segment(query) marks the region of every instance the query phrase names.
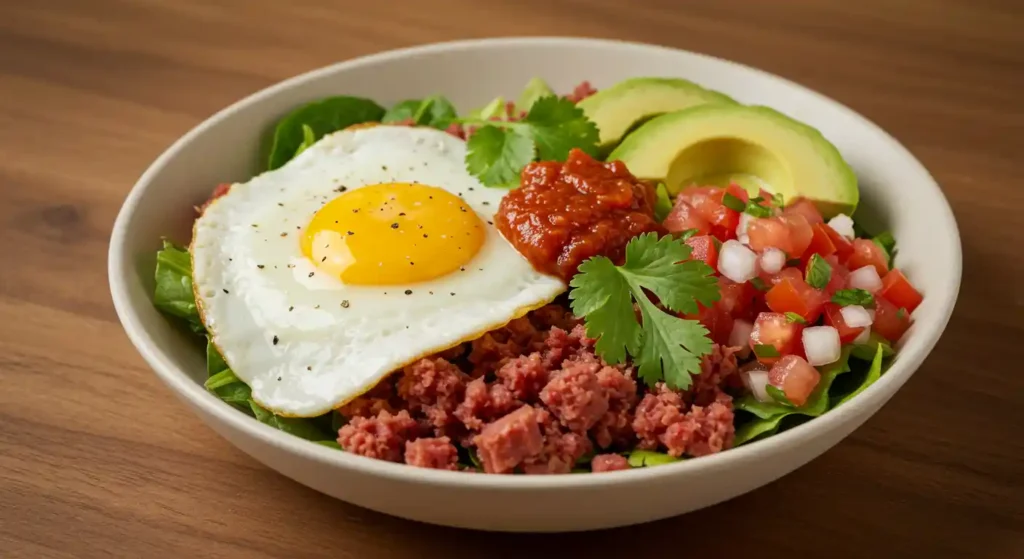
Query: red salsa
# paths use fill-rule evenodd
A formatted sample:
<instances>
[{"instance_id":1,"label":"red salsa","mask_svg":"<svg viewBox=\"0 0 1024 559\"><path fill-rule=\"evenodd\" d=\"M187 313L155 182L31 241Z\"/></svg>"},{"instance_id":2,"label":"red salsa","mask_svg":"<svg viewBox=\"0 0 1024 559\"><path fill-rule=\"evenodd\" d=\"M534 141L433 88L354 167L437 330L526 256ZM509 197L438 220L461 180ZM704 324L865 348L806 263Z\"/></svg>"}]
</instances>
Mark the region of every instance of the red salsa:
<instances>
[{"instance_id":1,"label":"red salsa","mask_svg":"<svg viewBox=\"0 0 1024 559\"><path fill-rule=\"evenodd\" d=\"M593 256L604 255L621 264L626 244L635 236L649 232L665 233L654 217L655 192L651 185L634 177L620 161L600 162L578 149L574 149L564 164L550 161L531 163L522 171L520 188L511 191L503 198L495 219L495 225L507 240L539 270L569 280L583 261Z\"/></svg>"}]
</instances>

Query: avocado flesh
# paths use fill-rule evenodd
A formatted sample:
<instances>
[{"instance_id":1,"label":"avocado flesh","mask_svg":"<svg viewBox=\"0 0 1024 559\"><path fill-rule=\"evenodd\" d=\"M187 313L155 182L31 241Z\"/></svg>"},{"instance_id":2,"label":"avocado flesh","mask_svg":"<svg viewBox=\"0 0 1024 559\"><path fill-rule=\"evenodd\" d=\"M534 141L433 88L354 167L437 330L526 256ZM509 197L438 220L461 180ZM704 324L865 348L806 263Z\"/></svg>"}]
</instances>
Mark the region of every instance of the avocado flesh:
<instances>
[{"instance_id":1,"label":"avocado flesh","mask_svg":"<svg viewBox=\"0 0 1024 559\"><path fill-rule=\"evenodd\" d=\"M515 105L516 111L529 111L533 104L539 99L546 96L553 96L555 94L548 84L542 79L535 77L529 81L517 99Z\"/></svg>"},{"instance_id":2,"label":"avocado flesh","mask_svg":"<svg viewBox=\"0 0 1024 559\"><path fill-rule=\"evenodd\" d=\"M735 104L734 100L723 94L706 89L692 82L683 79L646 77L627 79L609 88L600 90L577 104L591 121L597 125L600 133L599 146L602 153L608 153L636 124L661 114L708 103Z\"/></svg>"},{"instance_id":3,"label":"avocado flesh","mask_svg":"<svg viewBox=\"0 0 1024 559\"><path fill-rule=\"evenodd\" d=\"M816 130L767 107L719 104L698 106L656 117L633 132L609 155L608 160L621 160L633 174L640 178L663 181L673 195L689 185L726 185L734 181L753 193L759 188L783 195L786 201L801 196L813 201L826 219L841 213L852 214L858 204L859 194L856 177L837 149Z\"/></svg>"}]
</instances>

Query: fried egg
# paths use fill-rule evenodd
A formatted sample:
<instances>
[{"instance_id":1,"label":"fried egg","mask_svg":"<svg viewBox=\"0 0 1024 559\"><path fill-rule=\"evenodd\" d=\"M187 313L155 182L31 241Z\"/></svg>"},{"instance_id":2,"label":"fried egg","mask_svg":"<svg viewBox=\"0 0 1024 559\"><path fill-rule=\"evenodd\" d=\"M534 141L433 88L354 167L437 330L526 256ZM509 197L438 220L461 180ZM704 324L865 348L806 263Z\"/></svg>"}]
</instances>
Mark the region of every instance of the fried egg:
<instances>
[{"instance_id":1,"label":"fried egg","mask_svg":"<svg viewBox=\"0 0 1024 559\"><path fill-rule=\"evenodd\" d=\"M251 387L254 401L282 416L307 417L322 414L367 391L392 372L420 358L473 339L551 301L567 287L560 279L537 272L491 224L504 190L485 187L465 171L466 142L435 129L383 125L342 131L326 136L280 168L231 187L227 194L214 200L195 223L191 249L196 299L211 339L236 375Z\"/></svg>"}]
</instances>

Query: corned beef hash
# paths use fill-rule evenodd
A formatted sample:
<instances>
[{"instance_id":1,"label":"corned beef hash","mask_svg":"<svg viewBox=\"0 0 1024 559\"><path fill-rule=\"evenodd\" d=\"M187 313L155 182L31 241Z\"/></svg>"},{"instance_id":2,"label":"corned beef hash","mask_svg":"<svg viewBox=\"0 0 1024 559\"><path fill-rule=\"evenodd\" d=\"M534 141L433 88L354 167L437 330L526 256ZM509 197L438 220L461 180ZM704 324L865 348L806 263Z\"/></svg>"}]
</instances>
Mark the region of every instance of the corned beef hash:
<instances>
[{"instance_id":1,"label":"corned beef hash","mask_svg":"<svg viewBox=\"0 0 1024 559\"><path fill-rule=\"evenodd\" d=\"M585 82L568 95L556 95L542 80L533 79L514 103L500 98L461 117L443 96L404 101L387 109L368 99L340 95L300 106L277 122L261 173L247 182L218 185L199 208L188 247L166 241L157 255L155 305L206 338L209 392L269 427L342 451L427 468L489 473L550 474L622 470L696 458L762 439L842 405L881 376L923 296L892 263L896 242L889 233L867 235L851 218L859 200L856 178L835 148L815 130L766 107L748 106L682 79L634 78L597 92Z\"/></svg>"}]
</instances>

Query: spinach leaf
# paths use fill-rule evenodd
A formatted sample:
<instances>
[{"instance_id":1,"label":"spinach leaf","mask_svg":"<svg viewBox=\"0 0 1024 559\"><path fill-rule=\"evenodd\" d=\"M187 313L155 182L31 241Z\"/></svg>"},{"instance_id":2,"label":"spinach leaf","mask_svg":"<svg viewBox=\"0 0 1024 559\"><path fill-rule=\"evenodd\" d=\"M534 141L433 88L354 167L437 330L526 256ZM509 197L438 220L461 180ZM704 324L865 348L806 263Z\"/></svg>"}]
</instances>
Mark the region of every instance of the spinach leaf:
<instances>
[{"instance_id":1,"label":"spinach leaf","mask_svg":"<svg viewBox=\"0 0 1024 559\"><path fill-rule=\"evenodd\" d=\"M657 466L680 461L681 459L665 453L636 449L629 452L627 459L630 466L635 468Z\"/></svg>"},{"instance_id":2,"label":"spinach leaf","mask_svg":"<svg viewBox=\"0 0 1024 559\"><path fill-rule=\"evenodd\" d=\"M381 119L383 123L392 123L410 121L416 125L423 125L441 129L447 128L453 120L457 118L457 113L454 107L448 99L439 95L434 95L421 100L406 100L398 103L389 109Z\"/></svg>"},{"instance_id":3,"label":"spinach leaf","mask_svg":"<svg viewBox=\"0 0 1024 559\"><path fill-rule=\"evenodd\" d=\"M208 336L207 341L206 355L207 361L207 368L208 376L212 377L223 371L230 369L220 354L216 346L212 343L212 339Z\"/></svg>"},{"instance_id":4,"label":"spinach leaf","mask_svg":"<svg viewBox=\"0 0 1024 559\"><path fill-rule=\"evenodd\" d=\"M335 96L312 102L297 108L280 120L275 128L267 163L267 170L277 169L293 158L300 147L306 140L304 125L311 129L317 140L325 135L348 127L355 124L380 120L386 111L381 106L369 99L347 96Z\"/></svg>"},{"instance_id":5,"label":"spinach leaf","mask_svg":"<svg viewBox=\"0 0 1024 559\"><path fill-rule=\"evenodd\" d=\"M319 441L313 441L326 447L338 450L342 450L342 448L338 442L334 440L323 440Z\"/></svg>"},{"instance_id":6,"label":"spinach leaf","mask_svg":"<svg viewBox=\"0 0 1024 559\"><path fill-rule=\"evenodd\" d=\"M303 141L297 149L293 157L296 157L317 141L315 133L311 127L306 124L302 124L303 137Z\"/></svg>"},{"instance_id":7,"label":"spinach leaf","mask_svg":"<svg viewBox=\"0 0 1024 559\"><path fill-rule=\"evenodd\" d=\"M302 418L293 418L278 416L269 411L250 399L249 404L252 411L257 420L274 428L310 441L319 441L330 440L330 436L319 429L308 419Z\"/></svg>"},{"instance_id":8,"label":"spinach leaf","mask_svg":"<svg viewBox=\"0 0 1024 559\"><path fill-rule=\"evenodd\" d=\"M673 208L673 202L664 183L659 182L656 188L656 196L654 209L655 219L660 223L666 218Z\"/></svg>"},{"instance_id":9,"label":"spinach leaf","mask_svg":"<svg viewBox=\"0 0 1024 559\"><path fill-rule=\"evenodd\" d=\"M162 249L157 252L156 258L154 304L162 312L185 320L194 332L205 333L198 311L193 291L192 279L191 258L187 250L164 239Z\"/></svg>"},{"instance_id":10,"label":"spinach leaf","mask_svg":"<svg viewBox=\"0 0 1024 559\"><path fill-rule=\"evenodd\" d=\"M870 332L868 342L861 344L855 344L852 348L851 356L861 360L868 361L873 360L877 349L881 349L883 356L887 358L891 356L895 353L889 342L885 338L874 332Z\"/></svg>"},{"instance_id":11,"label":"spinach leaf","mask_svg":"<svg viewBox=\"0 0 1024 559\"><path fill-rule=\"evenodd\" d=\"M251 389L246 384L236 377L234 373L229 369L225 369L220 372L209 377L204 384L205 388L222 400L230 405L251 416L254 415L249 403L251 399Z\"/></svg>"},{"instance_id":12,"label":"spinach leaf","mask_svg":"<svg viewBox=\"0 0 1024 559\"><path fill-rule=\"evenodd\" d=\"M767 418L759 418L742 424L736 431L733 443L736 447L759 438L773 435L778 431L780 422L792 412L789 412Z\"/></svg>"}]
</instances>

